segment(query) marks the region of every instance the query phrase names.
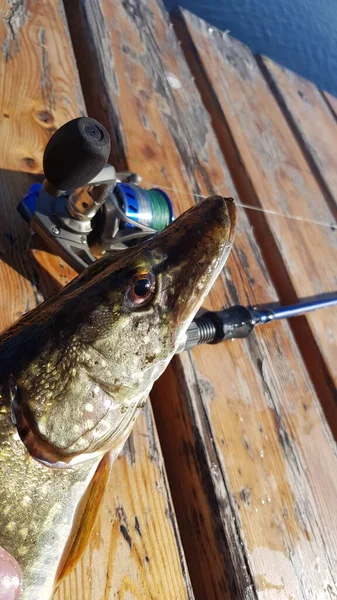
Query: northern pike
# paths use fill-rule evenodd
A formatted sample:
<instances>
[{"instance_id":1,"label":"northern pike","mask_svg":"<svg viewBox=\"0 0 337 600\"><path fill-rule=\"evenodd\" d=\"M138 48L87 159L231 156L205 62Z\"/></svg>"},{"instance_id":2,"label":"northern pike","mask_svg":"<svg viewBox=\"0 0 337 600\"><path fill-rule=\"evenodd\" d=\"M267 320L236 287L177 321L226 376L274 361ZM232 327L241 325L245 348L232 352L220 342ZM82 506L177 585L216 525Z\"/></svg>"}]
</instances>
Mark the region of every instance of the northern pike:
<instances>
[{"instance_id":1,"label":"northern pike","mask_svg":"<svg viewBox=\"0 0 337 600\"><path fill-rule=\"evenodd\" d=\"M0 336L0 545L18 561L23 573L23 600L49 600L53 591L61 561L76 538L81 504L98 472L98 468L106 452L115 459L123 446L155 380L160 376L179 347L187 329L223 266L231 248L235 226L235 206L232 200L215 196L205 200L182 215L162 232L130 249L105 255L51 298L28 313Z\"/></svg>"}]
</instances>

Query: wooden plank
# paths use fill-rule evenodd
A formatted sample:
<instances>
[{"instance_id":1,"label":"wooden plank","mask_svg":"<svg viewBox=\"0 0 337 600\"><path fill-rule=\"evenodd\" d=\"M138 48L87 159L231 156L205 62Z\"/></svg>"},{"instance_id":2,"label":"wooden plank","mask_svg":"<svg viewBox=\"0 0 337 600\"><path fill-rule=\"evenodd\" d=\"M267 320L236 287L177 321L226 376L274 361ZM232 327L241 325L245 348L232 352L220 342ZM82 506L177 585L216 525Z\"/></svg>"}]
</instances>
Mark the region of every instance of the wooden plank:
<instances>
[{"instance_id":1,"label":"wooden plank","mask_svg":"<svg viewBox=\"0 0 337 600\"><path fill-rule=\"evenodd\" d=\"M34 179L29 174L4 169L0 169L0 212L2 216L0 227L0 327L1 331L7 327L50 295L55 292L73 276L73 272L63 260L42 250L37 250L30 251L31 237L29 229L15 208L21 199L25 196ZM2 139L2 130L0 130L0 143Z\"/></svg>"},{"instance_id":2,"label":"wooden plank","mask_svg":"<svg viewBox=\"0 0 337 600\"><path fill-rule=\"evenodd\" d=\"M3 329L57 288L55 281L61 274L70 275L70 271L63 261L50 255L35 252L35 260L27 251L30 239L29 231L16 210L17 203L27 192L33 179L21 172L34 173L41 172L44 146L55 129L68 120L84 113L84 105L65 18L63 4L58 0L52 3L45 0L18 2L11 0L0 0L0 116L1 120L0 169L0 198L2 219L0 229L0 250L1 254L0 277L2 284L0 288L0 328Z\"/></svg>"},{"instance_id":3,"label":"wooden plank","mask_svg":"<svg viewBox=\"0 0 337 600\"><path fill-rule=\"evenodd\" d=\"M274 93L300 143L304 148L308 162L318 181L323 194L330 206L333 213L337 218L337 178L335 150L337 135L337 123L322 95L315 85L287 69L280 66L266 57L259 57L259 63L267 80L271 86Z\"/></svg>"},{"instance_id":4,"label":"wooden plank","mask_svg":"<svg viewBox=\"0 0 337 600\"><path fill-rule=\"evenodd\" d=\"M290 215L301 220L283 218L250 210L248 214L282 303L293 303L298 299L333 292L337 289L336 265L337 253L336 221L313 173L280 108L249 49L236 40L214 29L210 36L208 25L184 10L175 22L187 56L212 119L225 156L243 202L268 211ZM305 318L291 320L291 325L332 429L337 436L336 399L337 372L336 363L337 336L336 331L337 307L310 314ZM322 222L328 226L305 222L301 219Z\"/></svg>"},{"instance_id":5,"label":"wooden plank","mask_svg":"<svg viewBox=\"0 0 337 600\"><path fill-rule=\"evenodd\" d=\"M325 100L335 119L337 119L337 98L326 92L322 92L322 95Z\"/></svg>"},{"instance_id":6,"label":"wooden plank","mask_svg":"<svg viewBox=\"0 0 337 600\"><path fill-rule=\"evenodd\" d=\"M4 115L0 132L0 207L2 218L0 225L0 329L4 328L72 278L75 274L63 261L40 248L29 253L30 233L16 209L17 204L26 193L34 178L18 169L40 172L42 168L42 155L45 144L56 127L68 120L84 113L84 105L62 3L43 0L16 2L1 0L1 44L0 67L1 79L0 114ZM110 485L106 492L98 523L91 539L90 570L87 553L75 573L65 580L56 595L57 599L73 597L95 600L132 592L142 598L161 597L163 586L172 580L172 598L191 598L189 582L164 471L160 448L154 429L151 409L148 408L135 427L132 440L126 447L122 458L112 467Z\"/></svg>"},{"instance_id":7,"label":"wooden plank","mask_svg":"<svg viewBox=\"0 0 337 600\"><path fill-rule=\"evenodd\" d=\"M196 349L192 358L187 354L177 357L156 385L152 396L158 430L195 596L203 600L227 599L286 598L327 598L336 585L333 563L336 552L335 536L325 534L334 531L336 520L334 516L337 466L335 447L287 322L276 324L256 330L248 340ZM219 193L237 195L207 114L161 3L154 0L117 3L112 0L68 0L66 8L87 104L92 115L104 120L117 141L112 160L139 172L145 185L151 183L170 189L176 214L190 206L194 194ZM242 211L234 249L225 271L212 290L206 306L213 309L234 303L255 304L277 299L247 219ZM317 557L321 568L316 572L314 565Z\"/></svg>"},{"instance_id":8,"label":"wooden plank","mask_svg":"<svg viewBox=\"0 0 337 600\"><path fill-rule=\"evenodd\" d=\"M86 550L78 566L62 584L54 596L54 600L94 600L122 598L182 600L194 597L191 589L167 480L163 460L150 405L144 409L122 453L112 469L110 480L108 484L100 513Z\"/></svg>"},{"instance_id":9,"label":"wooden plank","mask_svg":"<svg viewBox=\"0 0 337 600\"><path fill-rule=\"evenodd\" d=\"M0 34L1 44L0 67L0 81L1 129L0 168L37 173L42 171L42 156L45 145L53 132L65 122L76 116L86 114L80 87L76 84L78 77L69 38L62 1L34 0L17 1L13 0L0 0Z\"/></svg>"}]
</instances>

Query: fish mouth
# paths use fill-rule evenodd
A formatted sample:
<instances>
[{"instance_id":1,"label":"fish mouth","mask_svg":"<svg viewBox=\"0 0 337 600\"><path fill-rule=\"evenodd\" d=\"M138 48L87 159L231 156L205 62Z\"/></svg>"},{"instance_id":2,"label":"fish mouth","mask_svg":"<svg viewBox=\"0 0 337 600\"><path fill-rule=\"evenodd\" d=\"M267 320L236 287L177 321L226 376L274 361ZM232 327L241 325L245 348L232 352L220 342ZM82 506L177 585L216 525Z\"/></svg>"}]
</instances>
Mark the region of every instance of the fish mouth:
<instances>
[{"instance_id":1,"label":"fish mouth","mask_svg":"<svg viewBox=\"0 0 337 600\"><path fill-rule=\"evenodd\" d=\"M161 276L161 302L169 314L178 336L185 331L197 312L217 277L224 266L234 241L236 221L236 207L233 199L219 196L213 196L204 200L183 214L173 223L169 227L153 238L151 244L153 248L164 256L159 268Z\"/></svg>"},{"instance_id":2,"label":"fish mouth","mask_svg":"<svg viewBox=\"0 0 337 600\"><path fill-rule=\"evenodd\" d=\"M160 350L163 354L163 362L167 363L180 346L180 342L187 329L224 265L233 244L236 220L235 204L233 199L214 196L204 200L183 214L167 228L152 238L123 253L116 259L99 261L87 270L86 275L80 279L80 285L94 287L104 283L105 287L111 286L110 277L114 270L126 270L139 259L148 265L158 282L153 299L153 306L149 303L142 314L144 319L156 317L153 322L159 324L154 330L158 336L163 332L165 342ZM58 435L48 436L40 426L40 415L26 401L25 383L21 387L18 379L18 387L12 402L12 415L20 437L29 452L35 459L49 467L64 468L88 460L102 454L117 432L113 418L114 427L102 438L96 437L95 441L76 449L73 443L59 445L59 434L62 427L54 429ZM131 408L129 413L123 415L119 422L121 429L133 415ZM151 368L157 377L164 369L154 362ZM92 433L99 424L100 419L94 419L93 426L87 433ZM155 376L151 374L147 391L149 391ZM85 438L86 433L73 440L74 444L81 438ZM76 291L75 285L70 288L70 293ZM54 420L49 416L53 431ZM132 395L132 405L137 409ZM131 320L131 312L125 314ZM141 310L136 317L140 320Z\"/></svg>"}]
</instances>

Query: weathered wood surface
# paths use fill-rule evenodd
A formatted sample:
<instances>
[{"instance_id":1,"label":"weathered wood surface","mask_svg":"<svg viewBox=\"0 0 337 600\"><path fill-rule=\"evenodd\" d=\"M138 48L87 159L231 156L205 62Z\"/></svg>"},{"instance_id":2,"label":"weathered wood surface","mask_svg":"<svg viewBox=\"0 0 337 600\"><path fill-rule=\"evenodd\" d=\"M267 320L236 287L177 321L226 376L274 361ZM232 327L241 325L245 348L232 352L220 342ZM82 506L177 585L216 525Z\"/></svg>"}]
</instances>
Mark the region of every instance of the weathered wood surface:
<instances>
[{"instance_id":1,"label":"weathered wood surface","mask_svg":"<svg viewBox=\"0 0 337 600\"><path fill-rule=\"evenodd\" d=\"M326 92L322 92L322 95L325 100L335 119L337 119L337 98Z\"/></svg>"},{"instance_id":2,"label":"weathered wood surface","mask_svg":"<svg viewBox=\"0 0 337 600\"><path fill-rule=\"evenodd\" d=\"M42 172L42 164L41 160L44 148L51 134L66 121L85 113L81 89L77 84L78 78L64 13L62 0L49 1L45 0L0 0L0 34L1 44L0 67L1 144L0 151L0 168L37 173Z\"/></svg>"},{"instance_id":3,"label":"weathered wood surface","mask_svg":"<svg viewBox=\"0 0 337 600\"><path fill-rule=\"evenodd\" d=\"M142 600L152 599L187 600L194 598L189 581L162 457L151 409L149 404L137 421L137 425L117 462L113 467L100 512L88 546L81 560L75 569L64 581L53 600L112 600L116 598Z\"/></svg>"},{"instance_id":4,"label":"weathered wood surface","mask_svg":"<svg viewBox=\"0 0 337 600\"><path fill-rule=\"evenodd\" d=\"M256 331L248 340L196 349L191 356L181 354L158 382L152 395L156 420L195 596L201 599L332 598L336 587L334 560L337 554L335 502L337 465L334 443L287 323L276 323ZM115 164L135 170L142 176L145 186L151 183L170 189L177 214L192 204L194 195L217 193L237 195L207 114L161 3L155 1L67 0L66 9L89 114L105 122L116 141L111 157ZM207 305L213 309L234 303L253 304L276 300L276 295L245 215L239 212L239 231L227 268L212 290Z\"/></svg>"},{"instance_id":5,"label":"weathered wood surface","mask_svg":"<svg viewBox=\"0 0 337 600\"><path fill-rule=\"evenodd\" d=\"M60 1L48 2L44 0L20 2L9 0L0 0L0 137L0 199L1 205L0 244L1 259L0 272L0 325L1 331L57 288L55 280L63 272L69 275L67 266L58 258L35 252L36 261L28 251L30 239L29 230L16 210L17 203L27 192L33 180L28 174L42 172L42 157L44 146L55 129L70 119L84 113L84 105L65 18L63 5Z\"/></svg>"},{"instance_id":6,"label":"weathered wood surface","mask_svg":"<svg viewBox=\"0 0 337 600\"><path fill-rule=\"evenodd\" d=\"M337 180L336 155L337 123L322 94L313 83L278 65L266 57L259 57L259 63L266 78L270 85L302 147L304 148L309 165L316 176L322 192L330 206L333 214L337 217Z\"/></svg>"},{"instance_id":7,"label":"weathered wood surface","mask_svg":"<svg viewBox=\"0 0 337 600\"><path fill-rule=\"evenodd\" d=\"M325 223L326 227L315 224L252 211L247 212L280 298L285 303L292 303L298 299L333 292L337 289L337 231L334 215L320 188L319 184L290 128L277 101L271 92L255 59L246 46L214 29L210 35L208 25L185 11L176 21L186 54L197 80L227 161L243 202L271 211ZM337 382L336 356L337 344L337 307L312 313L306 317L292 320L291 325L332 429L337 436L336 388Z\"/></svg>"},{"instance_id":8,"label":"weathered wood surface","mask_svg":"<svg viewBox=\"0 0 337 600\"><path fill-rule=\"evenodd\" d=\"M26 194L33 177L21 171L41 172L44 146L54 130L65 122L84 113L85 109L62 3L51 0L16 2L0 0L0 46L4 52L0 55L1 88L0 103L1 126L0 131L0 329L4 328L72 278L75 274L62 260L41 249L41 244L34 243L39 248L30 253L30 231L16 210L17 203ZM189 582L165 475L162 458L149 407L137 424L120 460L112 467L110 483L105 495L97 526L89 542L88 551L76 572L65 580L56 594L57 600L73 598L97 599L118 597L161 598L169 580L173 582L171 598L192 598ZM81 576L81 588L75 585Z\"/></svg>"}]
</instances>

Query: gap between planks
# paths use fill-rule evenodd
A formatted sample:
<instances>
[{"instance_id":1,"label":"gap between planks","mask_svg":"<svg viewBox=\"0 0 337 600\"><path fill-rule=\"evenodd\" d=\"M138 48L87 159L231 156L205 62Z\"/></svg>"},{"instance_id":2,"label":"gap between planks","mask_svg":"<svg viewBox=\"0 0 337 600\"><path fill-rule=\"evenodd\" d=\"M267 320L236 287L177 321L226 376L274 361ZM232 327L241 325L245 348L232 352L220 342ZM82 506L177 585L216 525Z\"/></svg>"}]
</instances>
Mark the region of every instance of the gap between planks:
<instances>
[{"instance_id":1,"label":"gap between planks","mask_svg":"<svg viewBox=\"0 0 337 600\"><path fill-rule=\"evenodd\" d=\"M280 323L255 333L242 343L197 348L192 362L187 355L177 358L154 390L153 397L158 399L156 413L161 440L165 440L165 460L170 468L170 481L174 489L174 496L196 595L200 599L230 598L255 599L259 593L279 592L298 598L308 598L306 587L317 592L327 573L332 587L334 575L329 565L334 555L334 538L325 539L325 532L333 528L335 455L330 435L287 323ZM106 117L109 127L117 127L118 138L124 144L115 151L153 182L156 171L158 185L171 183L174 189L186 189L186 196L174 197L178 213L191 203L188 193L212 193L217 188L235 191L198 94L160 3L127 1L117 4L109 0L91 0L74 4L72 0L67 3L72 16L72 32L90 112L99 119ZM208 300L208 307L214 309L224 302L236 302L238 298L258 302L275 296L252 233L242 217L243 225L223 278L219 278ZM167 82L167 70L183 82L180 90L171 90ZM311 576L313 556L319 556L325 570ZM323 451L324 463L320 465L315 444ZM272 503L265 495L270 484Z\"/></svg>"},{"instance_id":2,"label":"gap between planks","mask_svg":"<svg viewBox=\"0 0 337 600\"><path fill-rule=\"evenodd\" d=\"M242 156L242 149L235 138L209 74L209 63L206 68L196 43L187 24L198 27L198 23L207 26L204 22L186 11L178 9L172 12L171 18L177 35L182 45L183 51L211 119L222 150L240 197L244 200L249 198L249 203L263 209L265 205L261 201L253 180ZM337 440L337 394L335 385L336 373L333 358L327 363L322 353L322 346L315 334L307 318L303 316L288 321L292 330L334 436ZM252 226L272 280L282 304L292 304L297 302L301 297L282 255L282 248L274 236L272 216L246 209L247 216ZM241 48L247 53L246 46L235 41L236 48ZM336 207L334 199L329 195L329 205ZM214 30L209 42L211 46L215 34L219 33ZM240 60L239 56L235 58L235 50L233 51L233 61ZM225 74L214 74L214 77L225 77ZM276 101L280 98L280 94L276 94ZM324 184L324 189L328 191L328 186ZM262 77L266 69L260 72ZM314 174L319 171L316 167ZM283 102L280 109L284 108ZM320 181L324 178L320 176Z\"/></svg>"},{"instance_id":3,"label":"gap between planks","mask_svg":"<svg viewBox=\"0 0 337 600\"><path fill-rule=\"evenodd\" d=\"M31 237L28 225L21 218L16 208L34 180L32 174L41 173L44 147L55 130L69 120L86 114L62 0L42 0L26 1L0 0L0 78L2 83L0 91L0 113L2 121L0 132L0 205L2 218L0 224L0 326L2 330L66 284L75 274L60 258L41 248L42 244L35 244L35 249L30 251ZM62 584L56 594L57 598L92 600L114 598L116 594L127 594L130 587L137 597L145 598L162 597L170 580L175 581L171 593L171 600L192 598L188 574L173 510L162 457L150 405L140 417L120 458L113 466L111 479L105 494L99 517L83 557L74 571Z\"/></svg>"}]
</instances>

